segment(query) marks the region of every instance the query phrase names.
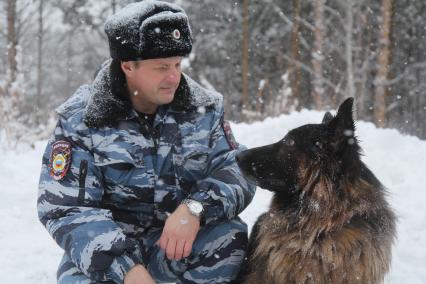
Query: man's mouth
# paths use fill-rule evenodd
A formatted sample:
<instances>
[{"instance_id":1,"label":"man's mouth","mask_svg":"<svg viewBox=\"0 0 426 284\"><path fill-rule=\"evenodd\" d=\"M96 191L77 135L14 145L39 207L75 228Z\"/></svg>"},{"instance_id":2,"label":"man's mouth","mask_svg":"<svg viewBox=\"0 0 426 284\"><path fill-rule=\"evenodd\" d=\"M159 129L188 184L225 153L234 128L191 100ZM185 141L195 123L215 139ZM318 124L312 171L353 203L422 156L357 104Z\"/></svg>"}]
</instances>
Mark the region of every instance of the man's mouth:
<instances>
[{"instance_id":1,"label":"man's mouth","mask_svg":"<svg viewBox=\"0 0 426 284\"><path fill-rule=\"evenodd\" d=\"M165 92L174 92L175 91L175 87L160 87L160 91L161 90Z\"/></svg>"}]
</instances>

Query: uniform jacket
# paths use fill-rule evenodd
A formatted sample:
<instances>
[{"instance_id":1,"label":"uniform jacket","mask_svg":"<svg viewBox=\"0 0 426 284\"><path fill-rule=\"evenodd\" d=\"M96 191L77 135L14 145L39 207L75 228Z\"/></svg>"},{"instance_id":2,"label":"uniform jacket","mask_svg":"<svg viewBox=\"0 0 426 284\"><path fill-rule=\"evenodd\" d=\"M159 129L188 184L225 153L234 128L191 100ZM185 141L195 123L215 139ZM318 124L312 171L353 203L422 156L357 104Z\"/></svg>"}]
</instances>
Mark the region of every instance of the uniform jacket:
<instances>
[{"instance_id":1,"label":"uniform jacket","mask_svg":"<svg viewBox=\"0 0 426 284\"><path fill-rule=\"evenodd\" d=\"M137 263L141 263L141 256L145 248L137 239L148 230L162 227L169 213L173 212L183 199L188 197L203 202L205 209L203 223L212 224L236 217L253 199L255 188L247 183L235 162L235 154L242 148L233 143L225 133L222 96L214 92L203 88L186 75L182 75L181 81L172 103L159 107L152 127L145 123L133 109L128 98L120 93L108 62L100 71L92 84L80 87L73 96L57 109L59 116L58 123L45 151L39 185L38 212L40 220L57 243L85 275L97 281L122 279L127 271ZM70 153L62 151L68 169L63 177L58 180L51 175L56 152L52 150L52 144L69 142Z\"/></svg>"}]
</instances>

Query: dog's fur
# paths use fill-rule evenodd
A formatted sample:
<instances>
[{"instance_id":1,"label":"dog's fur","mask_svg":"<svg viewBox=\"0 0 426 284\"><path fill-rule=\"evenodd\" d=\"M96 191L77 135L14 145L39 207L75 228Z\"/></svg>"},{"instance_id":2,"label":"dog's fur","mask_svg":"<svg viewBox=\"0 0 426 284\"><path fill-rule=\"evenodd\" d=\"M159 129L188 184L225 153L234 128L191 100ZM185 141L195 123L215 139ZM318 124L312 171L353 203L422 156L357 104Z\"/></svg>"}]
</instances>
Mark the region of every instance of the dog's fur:
<instances>
[{"instance_id":1,"label":"dog's fur","mask_svg":"<svg viewBox=\"0 0 426 284\"><path fill-rule=\"evenodd\" d=\"M349 98L342 103L335 118L329 112L325 115L322 123L305 125L292 130L279 142L269 145L244 151L237 156L238 163L246 178L261 187L273 191L274 195L269 211L260 216L251 232L246 264L240 275L244 283L287 284L302 284L306 283L325 284L361 283L366 284L383 282L384 276L390 267L391 257L391 247L395 237L395 216L385 199L385 190L381 183L360 159L360 148L354 134L355 128L352 116L353 99Z\"/></svg>"}]
</instances>

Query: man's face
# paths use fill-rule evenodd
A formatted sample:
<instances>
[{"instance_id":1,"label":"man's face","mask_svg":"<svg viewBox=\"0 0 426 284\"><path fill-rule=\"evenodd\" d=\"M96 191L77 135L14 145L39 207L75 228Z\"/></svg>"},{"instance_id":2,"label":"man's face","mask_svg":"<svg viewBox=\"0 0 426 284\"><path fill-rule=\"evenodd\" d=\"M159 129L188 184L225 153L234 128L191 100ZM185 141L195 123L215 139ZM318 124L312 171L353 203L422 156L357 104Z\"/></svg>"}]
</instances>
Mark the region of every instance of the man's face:
<instances>
[{"instance_id":1,"label":"man's face","mask_svg":"<svg viewBox=\"0 0 426 284\"><path fill-rule=\"evenodd\" d=\"M136 62L122 62L122 68L125 73L132 103L136 110L146 113L151 113L155 112L158 106L170 103L173 99L177 88L179 86L181 75L181 65L182 57L172 57L166 58L144 60Z\"/></svg>"}]
</instances>

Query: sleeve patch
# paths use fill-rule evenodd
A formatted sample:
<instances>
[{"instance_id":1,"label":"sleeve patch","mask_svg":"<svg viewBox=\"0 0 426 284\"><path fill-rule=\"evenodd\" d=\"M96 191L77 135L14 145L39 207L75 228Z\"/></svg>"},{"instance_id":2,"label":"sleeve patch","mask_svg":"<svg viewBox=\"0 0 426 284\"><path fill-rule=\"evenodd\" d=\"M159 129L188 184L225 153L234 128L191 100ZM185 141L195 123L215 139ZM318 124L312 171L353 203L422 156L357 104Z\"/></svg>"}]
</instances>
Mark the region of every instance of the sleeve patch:
<instances>
[{"instance_id":1,"label":"sleeve patch","mask_svg":"<svg viewBox=\"0 0 426 284\"><path fill-rule=\"evenodd\" d=\"M229 122L224 120L222 123L222 127L224 131L226 139L229 145L233 150L238 148L239 144L237 143L235 138L232 132Z\"/></svg>"},{"instance_id":2,"label":"sleeve patch","mask_svg":"<svg viewBox=\"0 0 426 284\"><path fill-rule=\"evenodd\" d=\"M62 179L66 174L70 166L71 162L71 145L68 141L61 140L52 144L52 148L50 157L49 166L50 171L49 172L53 179L58 181Z\"/></svg>"}]
</instances>

